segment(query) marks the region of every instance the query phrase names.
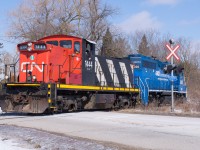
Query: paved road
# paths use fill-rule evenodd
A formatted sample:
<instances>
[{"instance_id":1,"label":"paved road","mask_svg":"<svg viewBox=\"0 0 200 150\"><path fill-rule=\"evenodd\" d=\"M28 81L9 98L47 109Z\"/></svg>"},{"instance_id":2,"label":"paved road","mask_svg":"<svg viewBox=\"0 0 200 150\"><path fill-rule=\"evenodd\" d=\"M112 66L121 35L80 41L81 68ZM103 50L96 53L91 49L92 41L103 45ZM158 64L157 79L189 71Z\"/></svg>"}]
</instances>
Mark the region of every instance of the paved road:
<instances>
[{"instance_id":1,"label":"paved road","mask_svg":"<svg viewBox=\"0 0 200 150\"><path fill-rule=\"evenodd\" d=\"M113 112L77 112L79 113L57 114L59 115L47 116L0 116L0 124L8 124L34 128L65 134L67 135L81 137L95 140L102 141L112 142L125 145L132 147L147 148L147 149L180 150L200 150L200 118L192 118L182 117L166 116L146 115L132 114L128 114Z\"/></svg>"}]
</instances>

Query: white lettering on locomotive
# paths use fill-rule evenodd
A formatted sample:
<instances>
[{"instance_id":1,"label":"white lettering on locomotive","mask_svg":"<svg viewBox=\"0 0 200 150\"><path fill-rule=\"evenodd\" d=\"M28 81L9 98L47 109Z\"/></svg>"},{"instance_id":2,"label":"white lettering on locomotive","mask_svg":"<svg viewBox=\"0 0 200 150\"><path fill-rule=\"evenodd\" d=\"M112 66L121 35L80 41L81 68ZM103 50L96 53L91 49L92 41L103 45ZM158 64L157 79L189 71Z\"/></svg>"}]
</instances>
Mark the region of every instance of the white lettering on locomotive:
<instances>
[{"instance_id":1,"label":"white lettering on locomotive","mask_svg":"<svg viewBox=\"0 0 200 150\"><path fill-rule=\"evenodd\" d=\"M92 63L92 61L86 60L85 61L85 66L87 70L91 70L93 66Z\"/></svg>"},{"instance_id":2,"label":"white lettering on locomotive","mask_svg":"<svg viewBox=\"0 0 200 150\"><path fill-rule=\"evenodd\" d=\"M43 72L44 70L43 66L44 67L43 63L44 65L44 62L41 63L43 64L37 64L34 62L22 62L21 65L21 70L22 72L26 72L26 65L28 65L27 72L31 71L32 72L35 67L39 72ZM29 67L30 69L31 70L28 69Z\"/></svg>"}]
</instances>

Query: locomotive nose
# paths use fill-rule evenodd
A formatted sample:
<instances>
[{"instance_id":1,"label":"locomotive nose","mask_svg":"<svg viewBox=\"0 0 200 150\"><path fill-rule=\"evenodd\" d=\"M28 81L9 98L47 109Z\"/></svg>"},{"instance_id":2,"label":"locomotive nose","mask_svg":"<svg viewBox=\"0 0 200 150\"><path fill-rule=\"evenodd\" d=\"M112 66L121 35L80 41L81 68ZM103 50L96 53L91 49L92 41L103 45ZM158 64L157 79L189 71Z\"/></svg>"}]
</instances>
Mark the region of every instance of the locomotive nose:
<instances>
[{"instance_id":1,"label":"locomotive nose","mask_svg":"<svg viewBox=\"0 0 200 150\"><path fill-rule=\"evenodd\" d=\"M24 51L20 53L20 68L19 81L22 82L43 82L48 80L47 68L48 64L48 55L49 51L44 51L33 49L30 51ZM34 45L34 46L31 47L43 48L45 47L38 47Z\"/></svg>"}]
</instances>

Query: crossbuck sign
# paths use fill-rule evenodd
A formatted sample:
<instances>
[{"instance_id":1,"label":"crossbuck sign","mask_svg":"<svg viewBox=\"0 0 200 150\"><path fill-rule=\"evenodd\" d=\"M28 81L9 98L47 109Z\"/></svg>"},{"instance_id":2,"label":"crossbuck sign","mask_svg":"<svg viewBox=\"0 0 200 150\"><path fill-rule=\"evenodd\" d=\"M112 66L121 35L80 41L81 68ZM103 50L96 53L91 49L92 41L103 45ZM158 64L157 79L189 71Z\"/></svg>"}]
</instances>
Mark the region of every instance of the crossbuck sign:
<instances>
[{"instance_id":1,"label":"crossbuck sign","mask_svg":"<svg viewBox=\"0 0 200 150\"><path fill-rule=\"evenodd\" d=\"M166 58L168 60L172 57L174 56L177 60L181 60L180 59L175 52L179 49L180 45L175 46L174 50L171 46L170 47L167 43L166 45L167 49L171 52Z\"/></svg>"}]
</instances>

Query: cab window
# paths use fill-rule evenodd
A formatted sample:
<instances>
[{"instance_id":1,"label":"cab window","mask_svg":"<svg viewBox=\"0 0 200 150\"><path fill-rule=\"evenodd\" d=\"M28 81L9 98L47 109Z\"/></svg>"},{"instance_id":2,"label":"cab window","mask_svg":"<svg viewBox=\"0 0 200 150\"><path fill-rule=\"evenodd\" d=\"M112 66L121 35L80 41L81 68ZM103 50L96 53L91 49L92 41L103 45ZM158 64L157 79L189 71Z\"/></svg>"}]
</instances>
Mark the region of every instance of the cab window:
<instances>
[{"instance_id":1,"label":"cab window","mask_svg":"<svg viewBox=\"0 0 200 150\"><path fill-rule=\"evenodd\" d=\"M80 42L76 41L75 43L74 41L74 49L75 53L80 53Z\"/></svg>"},{"instance_id":2,"label":"cab window","mask_svg":"<svg viewBox=\"0 0 200 150\"><path fill-rule=\"evenodd\" d=\"M144 68L155 69L156 69L156 63L151 62L149 61L143 60L142 65Z\"/></svg>"},{"instance_id":3,"label":"cab window","mask_svg":"<svg viewBox=\"0 0 200 150\"><path fill-rule=\"evenodd\" d=\"M45 42L48 44L52 44L53 45L58 46L58 41L49 41Z\"/></svg>"},{"instance_id":4,"label":"cab window","mask_svg":"<svg viewBox=\"0 0 200 150\"><path fill-rule=\"evenodd\" d=\"M72 41L70 40L61 40L60 42L60 46L66 48L72 48Z\"/></svg>"}]
</instances>

